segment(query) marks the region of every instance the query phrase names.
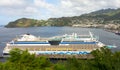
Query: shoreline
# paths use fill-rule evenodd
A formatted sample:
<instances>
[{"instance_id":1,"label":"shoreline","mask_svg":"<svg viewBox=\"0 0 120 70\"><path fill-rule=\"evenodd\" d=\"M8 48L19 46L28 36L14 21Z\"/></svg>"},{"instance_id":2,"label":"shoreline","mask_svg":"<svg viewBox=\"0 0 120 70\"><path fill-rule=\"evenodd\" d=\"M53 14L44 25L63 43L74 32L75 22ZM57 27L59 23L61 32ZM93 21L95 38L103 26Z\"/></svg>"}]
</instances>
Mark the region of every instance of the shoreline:
<instances>
[{"instance_id":1,"label":"shoreline","mask_svg":"<svg viewBox=\"0 0 120 70\"><path fill-rule=\"evenodd\" d=\"M105 31L110 32L116 34L114 33L120 32L120 29L104 29Z\"/></svg>"}]
</instances>

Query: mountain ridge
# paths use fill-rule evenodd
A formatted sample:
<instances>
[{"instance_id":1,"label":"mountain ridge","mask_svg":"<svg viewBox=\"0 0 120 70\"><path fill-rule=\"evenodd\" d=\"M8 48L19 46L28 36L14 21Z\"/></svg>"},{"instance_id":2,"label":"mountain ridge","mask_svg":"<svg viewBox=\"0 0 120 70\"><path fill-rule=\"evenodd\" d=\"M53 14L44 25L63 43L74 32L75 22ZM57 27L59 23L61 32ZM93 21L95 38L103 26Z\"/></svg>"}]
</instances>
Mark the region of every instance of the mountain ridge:
<instances>
[{"instance_id":1,"label":"mountain ridge","mask_svg":"<svg viewBox=\"0 0 120 70\"><path fill-rule=\"evenodd\" d=\"M109 8L107 9L103 9L92 12L87 14L83 14L79 16L68 17L54 18L50 18L47 20L40 20L25 18L21 18L16 20L12 22L10 22L4 27L28 27L43 26L71 26L75 24L110 24L108 23L116 24L120 24L120 8L116 9L113 9Z\"/></svg>"}]
</instances>

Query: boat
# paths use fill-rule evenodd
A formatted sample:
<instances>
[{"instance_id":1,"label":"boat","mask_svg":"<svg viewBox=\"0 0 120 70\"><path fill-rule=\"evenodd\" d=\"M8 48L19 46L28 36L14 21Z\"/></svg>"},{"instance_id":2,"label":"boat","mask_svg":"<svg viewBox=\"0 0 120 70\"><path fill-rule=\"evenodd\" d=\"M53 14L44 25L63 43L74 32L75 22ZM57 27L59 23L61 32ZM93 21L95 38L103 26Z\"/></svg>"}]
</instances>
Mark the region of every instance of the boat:
<instances>
[{"instance_id":1,"label":"boat","mask_svg":"<svg viewBox=\"0 0 120 70\"><path fill-rule=\"evenodd\" d=\"M118 31L115 32L116 35L120 35L120 32Z\"/></svg>"},{"instance_id":2,"label":"boat","mask_svg":"<svg viewBox=\"0 0 120 70\"><path fill-rule=\"evenodd\" d=\"M10 42L6 43L6 46L3 51L3 56L5 55L9 55L10 50L14 48L18 48L22 50L28 50L29 53L39 55L44 54L48 54L55 55L53 54L66 55L73 55L90 54L91 51L98 49L101 47L106 46L103 43L98 41L97 37L95 37L90 31L88 35L81 35L76 33L72 33L71 35L66 34L61 36L56 36L48 38L45 38L37 37L33 35L29 34L25 34L21 35L14 39Z\"/></svg>"},{"instance_id":3,"label":"boat","mask_svg":"<svg viewBox=\"0 0 120 70\"><path fill-rule=\"evenodd\" d=\"M113 45L106 45L106 47L110 49L113 48L117 48L117 46Z\"/></svg>"},{"instance_id":4,"label":"boat","mask_svg":"<svg viewBox=\"0 0 120 70\"><path fill-rule=\"evenodd\" d=\"M120 35L120 32L114 34L119 35Z\"/></svg>"}]
</instances>

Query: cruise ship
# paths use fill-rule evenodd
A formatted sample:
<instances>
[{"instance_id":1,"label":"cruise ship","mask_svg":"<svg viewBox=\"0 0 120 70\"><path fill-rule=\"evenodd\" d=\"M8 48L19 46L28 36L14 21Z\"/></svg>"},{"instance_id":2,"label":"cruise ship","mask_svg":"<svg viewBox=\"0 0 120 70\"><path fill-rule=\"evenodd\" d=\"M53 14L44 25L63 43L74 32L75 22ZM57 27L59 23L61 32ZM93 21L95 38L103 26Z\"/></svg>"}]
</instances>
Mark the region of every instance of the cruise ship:
<instances>
[{"instance_id":1,"label":"cruise ship","mask_svg":"<svg viewBox=\"0 0 120 70\"><path fill-rule=\"evenodd\" d=\"M62 55L73 55L90 54L91 51L98 49L101 47L105 46L104 44L98 41L97 37L95 37L90 31L88 35L81 35L76 33L72 33L71 35L66 34L61 36L57 36L49 38L45 38L37 37L33 35L29 34L25 34L21 35L14 39L10 42L6 43L6 46L3 51L3 55L9 55L10 50L14 48L18 48L22 50L28 50L29 53L39 55L57 55L55 54Z\"/></svg>"}]
</instances>

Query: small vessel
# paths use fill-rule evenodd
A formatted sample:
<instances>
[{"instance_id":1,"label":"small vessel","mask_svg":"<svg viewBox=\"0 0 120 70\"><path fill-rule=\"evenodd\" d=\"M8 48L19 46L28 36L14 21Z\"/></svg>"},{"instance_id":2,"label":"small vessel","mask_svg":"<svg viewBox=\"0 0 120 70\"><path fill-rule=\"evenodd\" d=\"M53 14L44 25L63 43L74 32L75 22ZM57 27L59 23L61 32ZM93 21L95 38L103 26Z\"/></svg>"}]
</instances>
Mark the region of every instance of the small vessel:
<instances>
[{"instance_id":1,"label":"small vessel","mask_svg":"<svg viewBox=\"0 0 120 70\"><path fill-rule=\"evenodd\" d=\"M111 49L112 48L116 48L118 46L112 45L106 45L106 47Z\"/></svg>"},{"instance_id":2,"label":"small vessel","mask_svg":"<svg viewBox=\"0 0 120 70\"><path fill-rule=\"evenodd\" d=\"M100 48L101 47L106 46L103 43L98 41L97 37L96 37L90 32L89 31L89 35L81 35L76 33L72 33L71 35L66 34L61 36L57 36L49 38L43 38L37 37L33 35L29 34L25 34L21 35L18 37L14 39L10 42L6 43L6 46L3 51L3 55L8 55L11 49L16 48L18 48L22 50L26 50L26 48L29 52L29 53L38 55L43 54L50 54L55 55L53 54L68 55L75 55L84 54L88 54L92 51Z\"/></svg>"},{"instance_id":3,"label":"small vessel","mask_svg":"<svg viewBox=\"0 0 120 70\"><path fill-rule=\"evenodd\" d=\"M116 35L120 35L120 32L118 31L115 32Z\"/></svg>"}]
</instances>

